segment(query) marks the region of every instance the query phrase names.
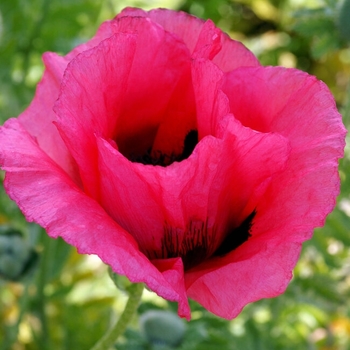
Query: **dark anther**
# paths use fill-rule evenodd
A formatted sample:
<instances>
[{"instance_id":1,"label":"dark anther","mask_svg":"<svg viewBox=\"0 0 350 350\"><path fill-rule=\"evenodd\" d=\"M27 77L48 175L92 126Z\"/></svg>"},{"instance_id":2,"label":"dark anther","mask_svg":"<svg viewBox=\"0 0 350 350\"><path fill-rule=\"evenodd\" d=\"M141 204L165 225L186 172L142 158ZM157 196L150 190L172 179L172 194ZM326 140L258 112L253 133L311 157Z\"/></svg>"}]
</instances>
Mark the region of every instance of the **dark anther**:
<instances>
[{"instance_id":1,"label":"dark anther","mask_svg":"<svg viewBox=\"0 0 350 350\"><path fill-rule=\"evenodd\" d=\"M199 220L190 220L184 230L173 227L165 223L164 228L164 233L161 244L161 250L157 251L146 251L147 256L151 259L168 259L177 257L181 257L184 265L184 270L186 271L200 264L206 260L216 256L222 256L234 250L248 240L251 235L250 231L252 227L256 211L254 210L241 224L240 226L230 231L213 255L211 247L216 240L216 229L212 227L208 229L208 222Z\"/></svg>"},{"instance_id":2,"label":"dark anther","mask_svg":"<svg viewBox=\"0 0 350 350\"><path fill-rule=\"evenodd\" d=\"M136 162L141 163L145 165L154 165L165 166L169 165L175 161L177 160L175 155L172 154L169 156L166 154L161 153L160 151L154 152L153 153L150 147L143 155L139 156L131 156L130 159L132 162Z\"/></svg>"},{"instance_id":3,"label":"dark anther","mask_svg":"<svg viewBox=\"0 0 350 350\"><path fill-rule=\"evenodd\" d=\"M171 164L176 161L179 162L189 157L193 151L195 147L198 142L198 134L197 130L191 130L186 136L184 140L184 144L182 154L178 155L172 153L170 155L162 153L160 150L153 150L150 148L142 155L132 155L128 158L133 162L137 162L141 163L145 165L152 165L167 166Z\"/></svg>"},{"instance_id":4,"label":"dark anther","mask_svg":"<svg viewBox=\"0 0 350 350\"><path fill-rule=\"evenodd\" d=\"M234 229L230 232L228 234L224 240L214 254L214 256L222 256L230 252L238 247L248 240L251 235L250 232L256 212L255 209L241 224L240 226Z\"/></svg>"},{"instance_id":5,"label":"dark anther","mask_svg":"<svg viewBox=\"0 0 350 350\"><path fill-rule=\"evenodd\" d=\"M184 269L187 270L203 262L208 256L209 249L211 240L212 240L213 231L207 229L207 222L204 222L196 220L191 220L187 226L183 236L181 240L179 240L179 233L177 229L165 225L164 230L164 236L162 240L162 258L166 258L181 257L184 265Z\"/></svg>"},{"instance_id":6,"label":"dark anther","mask_svg":"<svg viewBox=\"0 0 350 350\"><path fill-rule=\"evenodd\" d=\"M182 153L180 157L179 155L179 161L186 159L190 156L198 142L198 131L196 130L191 130L186 136L184 142L184 148Z\"/></svg>"},{"instance_id":7,"label":"dark anther","mask_svg":"<svg viewBox=\"0 0 350 350\"><path fill-rule=\"evenodd\" d=\"M185 272L186 271L202 262L207 258L208 254L208 247L205 245L201 246L199 246L195 247L190 250L186 251L186 252L182 257L184 268Z\"/></svg>"}]
</instances>

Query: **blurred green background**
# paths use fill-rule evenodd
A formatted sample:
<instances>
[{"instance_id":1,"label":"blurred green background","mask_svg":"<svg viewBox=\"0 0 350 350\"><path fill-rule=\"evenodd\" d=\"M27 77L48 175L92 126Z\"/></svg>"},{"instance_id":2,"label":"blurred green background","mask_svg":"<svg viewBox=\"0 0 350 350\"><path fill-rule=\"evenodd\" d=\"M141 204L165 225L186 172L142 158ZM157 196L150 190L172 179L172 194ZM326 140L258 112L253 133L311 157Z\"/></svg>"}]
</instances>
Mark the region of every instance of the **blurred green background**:
<instances>
[{"instance_id":1,"label":"blurred green background","mask_svg":"<svg viewBox=\"0 0 350 350\"><path fill-rule=\"evenodd\" d=\"M264 65L278 65L298 68L315 75L329 86L343 115L346 126L350 124L350 91L349 87L350 65L350 1L324 0L133 0L126 1L109 0L0 0L0 121L16 116L28 106L43 70L41 56L44 51L53 51L65 54L78 44L91 38L102 21L112 18L125 6L136 6L144 8L165 7L183 10L203 18L211 18L217 25L236 39L243 41L259 58ZM248 305L238 317L230 322L217 318L193 302L193 319L190 323L184 322L184 335L176 345L147 338L143 331L149 310L168 310L176 312L176 305L164 301L150 292L146 292L139 310L142 326L136 318L124 336L117 344L117 349L161 349L206 350L227 349L246 350L297 349L350 350L350 173L349 150L341 163L342 190L336 209L328 218L324 228L316 230L313 239L305 243L301 258L294 272L294 277L286 292L279 297ZM0 271L0 350L23 350L88 349L99 339L123 307L126 297L122 292L118 292L108 277L107 268L95 257L80 256L62 241L49 239L38 226L26 223L16 206L7 198L1 186L0 193L0 265L10 267ZM11 244L17 246L5 262L1 255ZM19 275L21 258L26 265L25 273ZM176 329L180 326L175 322L171 329Z\"/></svg>"}]
</instances>

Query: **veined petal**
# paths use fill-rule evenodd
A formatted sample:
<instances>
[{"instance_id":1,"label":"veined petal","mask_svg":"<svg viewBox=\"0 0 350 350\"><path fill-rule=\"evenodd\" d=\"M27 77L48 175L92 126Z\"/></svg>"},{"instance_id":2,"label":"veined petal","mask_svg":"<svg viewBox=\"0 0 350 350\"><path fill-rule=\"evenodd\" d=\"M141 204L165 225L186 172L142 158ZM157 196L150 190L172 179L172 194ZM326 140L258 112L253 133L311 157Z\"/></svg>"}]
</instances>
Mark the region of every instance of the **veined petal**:
<instances>
[{"instance_id":1,"label":"veined petal","mask_svg":"<svg viewBox=\"0 0 350 350\"><path fill-rule=\"evenodd\" d=\"M152 262L157 269L162 273L162 275L166 280L179 295L179 305L178 312L179 316L184 317L189 321L191 317L190 309L188 303L184 280L184 268L183 263L181 258L174 258L172 259L164 259L152 260Z\"/></svg>"},{"instance_id":2,"label":"veined petal","mask_svg":"<svg viewBox=\"0 0 350 350\"><path fill-rule=\"evenodd\" d=\"M43 58L45 66L43 77L37 87L35 96L29 107L19 116L19 119L28 132L35 138L42 149L56 162L65 170L76 183L81 184L78 168L73 158L67 149L54 123L57 119L53 109L54 104L58 97L60 92L60 86L63 79L64 72L69 62L80 53L96 46L103 40L113 35L113 28L110 21L106 21L101 25L96 34L91 40L78 46L64 57L51 52L44 53Z\"/></svg>"},{"instance_id":3,"label":"veined petal","mask_svg":"<svg viewBox=\"0 0 350 350\"><path fill-rule=\"evenodd\" d=\"M289 282L292 277L292 271L298 259L301 248L301 243L281 242L277 244L273 242L267 242L255 241L252 237L252 241L247 242L236 250L224 257L209 260L204 264L187 272L185 276L187 295L197 301L207 309L212 312L224 318L231 319L237 316L248 303L253 302L262 298L271 298L283 293ZM249 250L244 245L249 244L251 252L247 254ZM240 252L245 250L245 255L242 256Z\"/></svg>"},{"instance_id":4,"label":"veined petal","mask_svg":"<svg viewBox=\"0 0 350 350\"><path fill-rule=\"evenodd\" d=\"M160 25L167 31L172 34L177 36L182 39L192 54L197 44L198 38L205 22L205 21L196 17L180 11L176 12L165 9L155 9L148 12L141 9L128 7L121 12L117 17L140 17L140 16L149 18L156 23Z\"/></svg>"},{"instance_id":5,"label":"veined petal","mask_svg":"<svg viewBox=\"0 0 350 350\"><path fill-rule=\"evenodd\" d=\"M221 37L221 49L218 53L213 59L213 63L214 63L224 72L228 72L232 71L237 68L242 67L249 67L260 66L258 59L241 43L237 41L232 39L225 33Z\"/></svg>"},{"instance_id":6,"label":"veined petal","mask_svg":"<svg viewBox=\"0 0 350 350\"><path fill-rule=\"evenodd\" d=\"M178 240L181 242L185 237L186 227L191 220L206 222L207 218L208 194L216 173L216 165L220 158L221 147L219 141L212 137L207 137L200 142L191 156L180 163L176 162L167 167L149 166L138 163L133 163L128 160L107 142L102 139L98 140L99 154L99 170L101 182L101 196L102 204L113 218L132 234L145 253L154 258L166 258L162 254L165 233L170 226L177 231Z\"/></svg>"},{"instance_id":7,"label":"veined petal","mask_svg":"<svg viewBox=\"0 0 350 350\"><path fill-rule=\"evenodd\" d=\"M108 139L114 139L122 153L131 157L135 154L152 146L156 134L174 90L184 72L189 69L190 59L186 47L182 45L158 26L151 23L148 19L136 18L122 18L114 25L114 29L122 31L127 27L133 33L133 26L139 25L139 34L116 34L112 37L102 42L99 46L76 57L69 65L66 71L61 94L54 108L58 116L58 127L67 146L77 162L86 191L95 198L99 197L95 134ZM144 71L145 64L149 69ZM162 99L158 99L161 93Z\"/></svg>"},{"instance_id":8,"label":"veined petal","mask_svg":"<svg viewBox=\"0 0 350 350\"><path fill-rule=\"evenodd\" d=\"M277 177L270 186L260 203L260 213L257 217L252 231L279 239L299 242L309 238L314 228L323 225L326 215L334 208L336 196L339 192L338 159L343 156L345 130L331 94L326 86L315 78L300 71L275 67L241 68L228 74L222 90L229 96L231 111L243 124L254 129L266 132L276 132L289 139L291 150L286 170Z\"/></svg>"},{"instance_id":9,"label":"veined petal","mask_svg":"<svg viewBox=\"0 0 350 350\"><path fill-rule=\"evenodd\" d=\"M224 75L222 71L214 64L211 61L203 59L198 59L193 62L192 67L192 71L193 87L195 96L196 110L196 115L198 130L199 140L207 135L215 135L216 137L218 127L223 119L230 114L230 107L228 97L221 91L222 80Z\"/></svg>"},{"instance_id":10,"label":"veined petal","mask_svg":"<svg viewBox=\"0 0 350 350\"><path fill-rule=\"evenodd\" d=\"M48 52L43 55L45 67L44 75L40 83L38 84L35 96L29 107L20 115L18 119L24 127L36 140L42 149L58 164L64 169L77 184L80 184L79 174L76 163L67 149L54 124L56 120L56 116L53 110L53 106L59 94L60 86L64 71L69 61L63 57L53 53Z\"/></svg>"},{"instance_id":11,"label":"veined petal","mask_svg":"<svg viewBox=\"0 0 350 350\"><path fill-rule=\"evenodd\" d=\"M155 9L148 12L140 9L132 8L125 8L116 18L125 16L146 17L159 24L167 31L179 37L186 45L191 53L197 58L210 58L222 71L227 72L239 67L246 66L259 66L260 64L256 57L241 43L231 38L213 25L212 21L205 21L196 17L181 11L176 12L165 9Z\"/></svg>"},{"instance_id":12,"label":"veined petal","mask_svg":"<svg viewBox=\"0 0 350 350\"><path fill-rule=\"evenodd\" d=\"M186 296L184 291L183 278L181 283L181 273L178 278L174 278L182 270L178 263L163 265L160 271L141 253L136 242L131 235L110 218L97 202L88 196L78 188L65 172L45 154L34 140L20 124L16 119L9 119L0 130L0 141L2 146L0 150L0 164L6 172L5 187L10 197L17 202L28 221L33 221L45 228L50 236L55 238L60 237L77 248L79 253L86 254L96 254L117 273L125 275L133 282L145 282L154 292L167 299L179 302L179 313L184 317L190 318L190 313ZM174 276L168 283L169 275Z\"/></svg>"},{"instance_id":13,"label":"veined petal","mask_svg":"<svg viewBox=\"0 0 350 350\"><path fill-rule=\"evenodd\" d=\"M208 215L216 219L215 225L218 232L217 238L220 244L228 231L238 227L246 218L254 212L256 214L259 209L259 204L261 200L265 195L266 190L271 182L275 181L276 176L285 170L287 165L290 154L290 147L288 139L276 133L260 133L245 127L231 115L222 126L223 130L223 144L222 151L220 155L220 162L217 167L216 175L209 192Z\"/></svg>"},{"instance_id":14,"label":"veined petal","mask_svg":"<svg viewBox=\"0 0 350 350\"><path fill-rule=\"evenodd\" d=\"M245 304L263 297L272 297L283 292L292 275L291 271L299 256L301 242L310 237L313 228L323 224L325 216L333 209L339 189L338 167L337 160L343 153L345 131L328 90L322 83L304 73L277 68L242 68L229 73L223 86L223 90L229 99L231 111L245 126L268 133L276 133L289 140L289 155L285 160L284 169L275 173L268 183L263 194L256 203L255 209L256 213L250 231L251 237L243 244L233 251L221 257L214 257L188 271L185 277L188 295L198 301L208 309L219 313L222 317L231 318L236 316ZM269 155L268 147L261 145ZM305 117L311 121L306 124ZM258 165L254 163L252 169Z\"/></svg>"}]
</instances>

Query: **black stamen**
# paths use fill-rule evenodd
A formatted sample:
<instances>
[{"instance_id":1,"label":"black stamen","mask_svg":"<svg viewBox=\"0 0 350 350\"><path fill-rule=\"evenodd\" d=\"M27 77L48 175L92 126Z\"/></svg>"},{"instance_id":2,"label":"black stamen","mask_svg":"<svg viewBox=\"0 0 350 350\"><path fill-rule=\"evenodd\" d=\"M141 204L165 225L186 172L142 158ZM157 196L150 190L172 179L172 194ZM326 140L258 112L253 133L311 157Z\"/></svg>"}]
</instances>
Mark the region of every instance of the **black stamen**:
<instances>
[{"instance_id":1,"label":"black stamen","mask_svg":"<svg viewBox=\"0 0 350 350\"><path fill-rule=\"evenodd\" d=\"M214 256L222 256L230 252L238 247L248 240L251 235L250 231L253 224L253 220L256 214L255 209L241 224L240 226L234 229L226 236L224 240L214 254Z\"/></svg>"},{"instance_id":2,"label":"black stamen","mask_svg":"<svg viewBox=\"0 0 350 350\"><path fill-rule=\"evenodd\" d=\"M208 230L207 226L207 222L204 222L195 220L191 220L187 226L183 239L180 242L179 235L184 234L177 229L165 224L164 229L164 236L162 240L162 247L161 258L168 258L181 257L184 265L184 269L187 270L197 265L205 260L210 255L210 244L215 233L213 230ZM159 253L147 251L148 256L152 258L159 258Z\"/></svg>"},{"instance_id":3,"label":"black stamen","mask_svg":"<svg viewBox=\"0 0 350 350\"><path fill-rule=\"evenodd\" d=\"M198 142L198 131L196 130L191 130L186 136L184 142L184 148L182 153L178 161L180 161L188 158L192 153L194 149Z\"/></svg>"},{"instance_id":4,"label":"black stamen","mask_svg":"<svg viewBox=\"0 0 350 350\"><path fill-rule=\"evenodd\" d=\"M216 232L215 228L208 229L208 223L198 220L190 220L184 232L180 229L170 226L166 222L164 226L164 235L162 239L161 251L146 250L146 255L151 259L167 259L177 257L181 257L183 261L185 271L186 271L198 265L207 259L217 256L223 256L232 251L248 240L251 235L250 232L256 212L255 210L236 228L231 230L214 254L213 255L211 247L215 240Z\"/></svg>"},{"instance_id":5,"label":"black stamen","mask_svg":"<svg viewBox=\"0 0 350 350\"><path fill-rule=\"evenodd\" d=\"M152 165L167 166L171 164L176 161L179 162L186 159L190 156L198 142L198 134L197 130L191 130L186 136L184 140L184 145L182 153L183 154L177 155L173 153L169 155L163 153L159 150L152 150L151 148L147 149L143 155L132 155L128 158L133 162L137 162L141 163L145 165Z\"/></svg>"},{"instance_id":6,"label":"black stamen","mask_svg":"<svg viewBox=\"0 0 350 350\"><path fill-rule=\"evenodd\" d=\"M154 165L165 166L169 165L178 159L177 158L174 154L169 155L159 152L161 151L152 152L151 148L149 148L143 155L137 156L139 155L134 155L128 158L133 162L137 162L146 165Z\"/></svg>"}]
</instances>

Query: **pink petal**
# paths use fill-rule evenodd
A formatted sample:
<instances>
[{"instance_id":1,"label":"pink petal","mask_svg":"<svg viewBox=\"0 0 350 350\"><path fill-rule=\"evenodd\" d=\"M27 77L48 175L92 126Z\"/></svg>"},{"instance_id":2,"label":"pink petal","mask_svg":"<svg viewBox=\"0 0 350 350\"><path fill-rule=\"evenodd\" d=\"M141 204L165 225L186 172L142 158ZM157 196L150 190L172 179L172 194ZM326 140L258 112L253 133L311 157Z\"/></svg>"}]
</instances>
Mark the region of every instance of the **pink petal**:
<instances>
[{"instance_id":1,"label":"pink petal","mask_svg":"<svg viewBox=\"0 0 350 350\"><path fill-rule=\"evenodd\" d=\"M225 128L224 144L220 157L220 162L216 170L215 180L212 184L208 196L210 200L208 204L208 217L212 217L216 218L215 226L217 230L217 244L221 243L224 237L227 233L228 228L233 229L238 227L253 211L257 210L269 184L274 181L277 175L285 170L290 154L290 147L287 139L278 134L268 133L259 133L243 126L237 121L231 118Z\"/></svg>"},{"instance_id":2,"label":"pink petal","mask_svg":"<svg viewBox=\"0 0 350 350\"><path fill-rule=\"evenodd\" d=\"M184 287L184 281L183 264L181 258L175 258L171 259L164 259L152 260L152 262L156 268L160 271L165 279L174 289L178 293L180 297L178 311L179 317L185 317L189 321L191 316L190 309L188 304L186 291Z\"/></svg>"},{"instance_id":3,"label":"pink petal","mask_svg":"<svg viewBox=\"0 0 350 350\"><path fill-rule=\"evenodd\" d=\"M154 257L161 255L165 230L169 226L178 230L178 238L180 242L184 237L186 226L190 221L195 219L206 223L209 190L216 173L215 169L220 157L221 148L219 141L212 137L208 137L200 142L190 157L180 163L176 162L167 167L151 166L130 162L107 142L100 139L98 143L99 149L99 166L101 194L102 203L111 217L131 233L137 241L143 251Z\"/></svg>"},{"instance_id":4,"label":"pink petal","mask_svg":"<svg viewBox=\"0 0 350 350\"><path fill-rule=\"evenodd\" d=\"M78 165L85 190L96 198L98 197L98 187L97 158L94 134L105 134L108 138L115 128L115 120L121 108L120 102L124 95L124 87L127 81L135 49L135 41L133 37L123 34L114 36L104 41L97 47L92 50L83 52L71 61L65 73L60 96L54 107L57 115L57 126L64 141ZM122 69L115 62L119 62Z\"/></svg>"},{"instance_id":5,"label":"pink petal","mask_svg":"<svg viewBox=\"0 0 350 350\"><path fill-rule=\"evenodd\" d=\"M197 130L196 109L192 84L190 66L189 69L183 74L168 103L167 109L164 112L164 116L162 121L158 128L152 147L152 152L157 152L157 150L161 150L163 154L171 155L170 154L178 155L182 154L184 146L184 141L190 130Z\"/></svg>"},{"instance_id":6,"label":"pink petal","mask_svg":"<svg viewBox=\"0 0 350 350\"><path fill-rule=\"evenodd\" d=\"M213 25L212 21L205 21L181 11L173 11L165 9L155 9L148 12L135 8L126 8L116 17L131 16L137 16L147 17L159 24L167 31L181 38L189 49L190 52L197 58L203 57L212 59L215 64L223 71L227 72L242 66L256 66L260 65L256 57L241 43L232 39L225 33Z\"/></svg>"},{"instance_id":7,"label":"pink petal","mask_svg":"<svg viewBox=\"0 0 350 350\"><path fill-rule=\"evenodd\" d=\"M203 25L200 33L195 47L192 54L193 58L200 58L213 59L221 49L221 37L223 34L221 30L215 26L215 25L211 20L207 20Z\"/></svg>"},{"instance_id":8,"label":"pink petal","mask_svg":"<svg viewBox=\"0 0 350 350\"><path fill-rule=\"evenodd\" d=\"M196 114L199 138L200 139L208 135L217 135L217 129L223 119L230 114L230 108L229 101L225 94L221 90L222 80L224 75L222 71L214 64L208 60L198 59L192 63L192 71L193 87L195 96L196 110Z\"/></svg>"},{"instance_id":9,"label":"pink petal","mask_svg":"<svg viewBox=\"0 0 350 350\"><path fill-rule=\"evenodd\" d=\"M204 20L198 18L181 11L173 11L165 9L155 9L148 12L140 9L130 7L123 10L117 17L117 18L125 16L136 16L149 17L153 21L158 24L162 26L165 30L182 39L192 54L195 48L201 31L204 24Z\"/></svg>"},{"instance_id":10,"label":"pink petal","mask_svg":"<svg viewBox=\"0 0 350 350\"><path fill-rule=\"evenodd\" d=\"M148 287L164 298L179 302L179 314L185 317L190 318L190 312L181 276L175 277L181 270L179 263L175 261L166 265L159 263L162 268L162 273L140 252L137 244L131 236L109 217L99 204L80 190L61 168L50 159L38 146L33 139L20 124L16 119L9 119L0 130L0 141L2 146L0 150L0 164L6 172L5 187L10 197L16 201L28 221L33 221L45 228L50 236L55 238L60 236L70 244L76 246L79 252L83 254L96 254L117 273L125 275L133 282L145 282Z\"/></svg>"},{"instance_id":11,"label":"pink petal","mask_svg":"<svg viewBox=\"0 0 350 350\"><path fill-rule=\"evenodd\" d=\"M44 53L43 58L45 69L43 77L37 87L35 96L29 107L19 116L19 120L29 133L34 136L42 149L56 162L79 184L80 180L76 163L68 151L53 122L56 121L56 116L53 110L53 106L59 95L60 87L63 78L64 72L70 60L83 51L92 48L100 43L100 41L114 34L111 25L111 21L106 21L100 27L97 33L92 39L85 43L80 45L63 57L51 52Z\"/></svg>"},{"instance_id":12,"label":"pink petal","mask_svg":"<svg viewBox=\"0 0 350 350\"><path fill-rule=\"evenodd\" d=\"M261 66L258 60L251 51L250 51L240 42L236 41L232 39L225 33L221 36L221 49L217 55L213 58L213 62L224 72L229 72L237 68L241 67L256 66Z\"/></svg>"},{"instance_id":13,"label":"pink petal","mask_svg":"<svg viewBox=\"0 0 350 350\"><path fill-rule=\"evenodd\" d=\"M38 84L35 96L29 107L18 118L21 123L30 134L35 138L42 149L74 179L79 184L80 182L78 170L74 160L69 153L58 132L53 123L57 118L53 111L53 105L59 94L59 90L62 77L68 61L64 58L52 53L44 53L43 58L46 68L41 82Z\"/></svg>"},{"instance_id":14,"label":"pink petal","mask_svg":"<svg viewBox=\"0 0 350 350\"><path fill-rule=\"evenodd\" d=\"M271 298L283 293L289 282L292 277L292 271L298 259L300 253L301 245L297 243L283 242L276 244L269 242L264 243L258 242L249 244L255 247L255 251L243 260L238 250L242 249L249 241L233 252L222 258L212 259L196 269L188 271L185 277L187 292L188 296L197 301L207 309L212 312L224 318L231 319L237 316L246 304L264 298Z\"/></svg>"},{"instance_id":15,"label":"pink petal","mask_svg":"<svg viewBox=\"0 0 350 350\"><path fill-rule=\"evenodd\" d=\"M291 147L291 154L285 171L278 176L270 186L259 206L256 221L253 230L259 234L282 239L300 242L310 237L314 227L323 226L326 215L334 208L336 196L339 192L338 160L343 154L345 130L331 94L326 86L321 82L303 72L275 67L268 68L242 68L228 74L224 89L230 100L230 106L233 113L243 124L255 129L267 132L277 132L289 139Z\"/></svg>"},{"instance_id":16,"label":"pink petal","mask_svg":"<svg viewBox=\"0 0 350 350\"><path fill-rule=\"evenodd\" d=\"M215 257L188 271L185 276L186 286L188 295L213 312L227 318L235 317L246 304L261 298L275 296L283 292L291 277L291 271L297 260L300 250L300 242L310 237L313 228L322 225L327 214L333 209L336 196L339 192L338 159L343 153L345 131L331 95L325 85L304 73L278 68L242 68L229 73L223 88L229 99L231 110L240 121L251 128L266 132L276 132L288 139L290 147L289 157L282 172L276 172L269 183L263 196L258 200L250 238L242 245L223 257ZM251 172L256 165L253 161ZM306 116L310 122L305 123ZM263 146L268 154L268 148Z\"/></svg>"},{"instance_id":17,"label":"pink petal","mask_svg":"<svg viewBox=\"0 0 350 350\"><path fill-rule=\"evenodd\" d=\"M91 51L84 52L71 62L66 71L62 92L55 108L59 122L58 126L62 136L79 166L85 188L94 198L98 198L98 182L96 146L94 134L102 136L107 139L115 139L122 153L136 153L141 149L146 149L152 145L159 125L163 118L174 90L183 74L189 69L190 59L186 47L147 19L137 18L122 18L114 23L114 29L122 31L129 29L132 33L137 26L140 34L118 34L104 41ZM147 71L143 70L147 66Z\"/></svg>"},{"instance_id":18,"label":"pink petal","mask_svg":"<svg viewBox=\"0 0 350 350\"><path fill-rule=\"evenodd\" d=\"M181 149L178 149L179 141L184 139L189 130L196 129L195 120L195 110L191 80L191 63L189 53L185 45L170 33L166 32L156 24L147 19L118 16L114 24L114 31L118 32L138 34L139 49L135 54L133 65L133 72L128 81L128 91L124 101L127 110L123 112L125 116L120 116L117 128L118 132L117 143L123 154L125 149L138 151L135 147L146 149L153 144L153 150L160 150L164 153L181 153ZM143 72L144 66L148 66L148 75ZM129 130L125 130L127 127L135 134L131 136ZM140 32L149 33L141 37ZM148 133L152 142L146 137ZM133 118L128 117L133 114ZM150 126L154 129L149 130Z\"/></svg>"},{"instance_id":19,"label":"pink petal","mask_svg":"<svg viewBox=\"0 0 350 350\"><path fill-rule=\"evenodd\" d=\"M239 226L255 209L275 175L285 169L290 151L288 139L278 134L266 133L259 133L243 126L229 113L229 101L222 91L222 84L223 74L212 62L205 60L197 60L193 66L193 83L197 108L197 118L199 135L214 135L224 141L215 171L216 171L215 179L212 183L208 194L208 218L215 218L215 226L217 242L215 248L221 243L228 227L234 228Z\"/></svg>"}]
</instances>

